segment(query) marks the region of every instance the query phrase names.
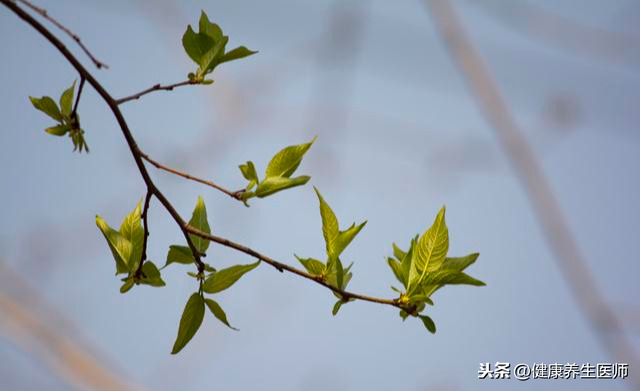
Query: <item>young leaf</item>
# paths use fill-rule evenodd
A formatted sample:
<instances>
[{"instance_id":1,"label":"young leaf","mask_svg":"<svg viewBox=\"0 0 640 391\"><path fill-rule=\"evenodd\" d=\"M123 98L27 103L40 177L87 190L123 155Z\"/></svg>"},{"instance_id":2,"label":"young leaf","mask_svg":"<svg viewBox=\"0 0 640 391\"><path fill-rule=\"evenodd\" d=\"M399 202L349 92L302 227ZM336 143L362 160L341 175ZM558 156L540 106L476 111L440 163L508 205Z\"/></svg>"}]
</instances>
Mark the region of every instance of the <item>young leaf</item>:
<instances>
[{"instance_id":1,"label":"young leaf","mask_svg":"<svg viewBox=\"0 0 640 391\"><path fill-rule=\"evenodd\" d=\"M336 256L340 255L344 250L367 223L365 220L364 222L356 226L354 222L348 229L344 231L340 231L335 241L335 246L334 251Z\"/></svg>"},{"instance_id":2,"label":"young leaf","mask_svg":"<svg viewBox=\"0 0 640 391\"><path fill-rule=\"evenodd\" d=\"M436 332L436 328L435 324L432 319L428 316L424 315L419 315L419 316L422 321L424 325L427 329L429 331L433 334Z\"/></svg>"},{"instance_id":3,"label":"young leaf","mask_svg":"<svg viewBox=\"0 0 640 391\"><path fill-rule=\"evenodd\" d=\"M310 177L308 176L300 176L295 178L275 177L271 177L267 178L258 184L255 194L257 197L262 198L283 190L303 185L309 181Z\"/></svg>"},{"instance_id":4,"label":"young leaf","mask_svg":"<svg viewBox=\"0 0 640 391\"><path fill-rule=\"evenodd\" d=\"M58 122L63 123L63 118L60 111L58 107L53 99L47 96L44 96L41 98L30 97L29 98L34 107L39 110L46 114L50 117Z\"/></svg>"},{"instance_id":5,"label":"young leaf","mask_svg":"<svg viewBox=\"0 0 640 391\"><path fill-rule=\"evenodd\" d=\"M335 316L336 316L341 307L345 302L342 300L338 300L334 305L332 311L332 315Z\"/></svg>"},{"instance_id":6,"label":"young leaf","mask_svg":"<svg viewBox=\"0 0 640 391\"><path fill-rule=\"evenodd\" d=\"M168 253L166 262L163 268L167 266L172 263L189 264L195 262L191 249L187 246L171 245Z\"/></svg>"},{"instance_id":7,"label":"young leaf","mask_svg":"<svg viewBox=\"0 0 640 391\"><path fill-rule=\"evenodd\" d=\"M113 230L100 216L96 216L96 224L103 234L111 250L116 263L116 274L128 273L129 271L128 263L132 252L132 244L117 231Z\"/></svg>"},{"instance_id":8,"label":"young leaf","mask_svg":"<svg viewBox=\"0 0 640 391\"><path fill-rule=\"evenodd\" d=\"M218 303L211 299L207 298L206 297L205 302L207 306L213 315L219 320L227 326L232 329L238 331L238 329L230 325L227 319L227 317L225 313Z\"/></svg>"},{"instance_id":9,"label":"young leaf","mask_svg":"<svg viewBox=\"0 0 640 391\"><path fill-rule=\"evenodd\" d=\"M202 198L199 195L196 206L194 210L191 218L189 222L189 225L205 233L210 234L211 230L209 224L207 220L207 214L206 207ZM209 246L210 241L208 240L192 234L190 234L190 238L198 251L203 254L205 253Z\"/></svg>"},{"instance_id":10,"label":"young leaf","mask_svg":"<svg viewBox=\"0 0 640 391\"><path fill-rule=\"evenodd\" d=\"M205 34L198 34L194 32L189 24L182 38L183 47L188 55L195 63L200 64L201 57L216 43L213 39Z\"/></svg>"},{"instance_id":11,"label":"young leaf","mask_svg":"<svg viewBox=\"0 0 640 391\"><path fill-rule=\"evenodd\" d=\"M224 269L218 271L214 273L206 279L203 285L203 291L210 294L217 293L226 289L233 285L237 281L246 273L252 270L259 265L260 261L258 261L252 264L242 265L237 265Z\"/></svg>"},{"instance_id":12,"label":"young leaf","mask_svg":"<svg viewBox=\"0 0 640 391\"><path fill-rule=\"evenodd\" d=\"M71 116L73 102L74 90L76 81L74 80L73 85L63 92L59 100L60 108L62 114L67 117Z\"/></svg>"},{"instance_id":13,"label":"young leaf","mask_svg":"<svg viewBox=\"0 0 640 391\"><path fill-rule=\"evenodd\" d=\"M400 264L396 259L389 257L388 256L387 261L389 266L392 270L396 279L404 285L405 285L405 282L403 274L401 268Z\"/></svg>"},{"instance_id":14,"label":"young leaf","mask_svg":"<svg viewBox=\"0 0 640 391\"><path fill-rule=\"evenodd\" d=\"M395 243L392 243L394 257L395 257L397 261L401 262L406 254L406 252L405 252L398 247Z\"/></svg>"},{"instance_id":15,"label":"young leaf","mask_svg":"<svg viewBox=\"0 0 640 391\"><path fill-rule=\"evenodd\" d=\"M124 284L122 285L119 292L123 294L129 291L133 286L134 285L134 281L132 277L131 277L124 279Z\"/></svg>"},{"instance_id":16,"label":"young leaf","mask_svg":"<svg viewBox=\"0 0 640 391\"><path fill-rule=\"evenodd\" d=\"M161 287L166 285L164 281L162 280L160 272L157 267L154 263L150 261L146 261L142 266L142 271L143 277L140 283L156 287Z\"/></svg>"},{"instance_id":17,"label":"young leaf","mask_svg":"<svg viewBox=\"0 0 640 391\"><path fill-rule=\"evenodd\" d=\"M414 264L409 277L410 285L419 284L419 281L424 278L427 272L437 270L444 261L447 253L449 244L448 237L448 231L445 220L445 207L442 207L437 215L433 225L420 237L414 250Z\"/></svg>"},{"instance_id":18,"label":"young leaf","mask_svg":"<svg viewBox=\"0 0 640 391\"><path fill-rule=\"evenodd\" d=\"M197 292L191 295L185 307L180 321L178 333L171 354L177 354L193 337L201 325L204 315L205 308L204 307L205 303L203 297Z\"/></svg>"},{"instance_id":19,"label":"young leaf","mask_svg":"<svg viewBox=\"0 0 640 391\"><path fill-rule=\"evenodd\" d=\"M203 11L201 11L201 15L199 21L199 33L204 34L212 38L216 42L222 38L223 34L221 28L216 24L209 21L207 14Z\"/></svg>"},{"instance_id":20,"label":"young leaf","mask_svg":"<svg viewBox=\"0 0 640 391\"><path fill-rule=\"evenodd\" d=\"M228 37L224 36L210 49L202 55L199 63L201 71L205 74L210 73L215 67L218 63L217 59L224 53L225 47L228 41Z\"/></svg>"},{"instance_id":21,"label":"young leaf","mask_svg":"<svg viewBox=\"0 0 640 391\"><path fill-rule=\"evenodd\" d=\"M134 210L123 219L119 232L125 239L131 243L131 252L129 260L127 262L127 266L130 271L136 270L141 259L142 255L144 236L144 230L141 223L141 204L139 201L134 209Z\"/></svg>"},{"instance_id":22,"label":"young leaf","mask_svg":"<svg viewBox=\"0 0 640 391\"><path fill-rule=\"evenodd\" d=\"M479 256L479 253L473 253L463 257L447 257L443 263L442 268L452 269L462 271L475 262Z\"/></svg>"},{"instance_id":23,"label":"young leaf","mask_svg":"<svg viewBox=\"0 0 640 391\"><path fill-rule=\"evenodd\" d=\"M257 51L252 51L244 46L240 46L226 53L219 58L218 64L223 64L221 63L237 60L258 53Z\"/></svg>"},{"instance_id":24,"label":"young leaf","mask_svg":"<svg viewBox=\"0 0 640 391\"><path fill-rule=\"evenodd\" d=\"M247 163L239 166L244 178L250 181L246 188L247 191L252 189L259 181L258 175L254 165L252 161L247 161Z\"/></svg>"},{"instance_id":25,"label":"young leaf","mask_svg":"<svg viewBox=\"0 0 640 391\"><path fill-rule=\"evenodd\" d=\"M320 276L325 272L325 265L321 261L311 258L301 258L294 254L297 259L305 268L310 274Z\"/></svg>"},{"instance_id":26,"label":"young leaf","mask_svg":"<svg viewBox=\"0 0 640 391\"><path fill-rule=\"evenodd\" d=\"M266 177L280 177L289 178L295 171L301 162L304 155L314 142L316 138L315 136L310 142L298 145L289 146L276 153L270 161L266 170Z\"/></svg>"},{"instance_id":27,"label":"young leaf","mask_svg":"<svg viewBox=\"0 0 640 391\"><path fill-rule=\"evenodd\" d=\"M68 132L70 131L70 127L67 125L61 124L56 126L50 127L45 129L46 132L52 135L59 136L63 136Z\"/></svg>"},{"instance_id":28,"label":"young leaf","mask_svg":"<svg viewBox=\"0 0 640 391\"><path fill-rule=\"evenodd\" d=\"M351 242L354 238L366 224L366 221L357 226L353 223L346 231L340 231L337 219L335 214L319 192L317 188L313 187L318 197L320 206L320 211L323 229L323 234L325 241L327 254L330 259L338 257Z\"/></svg>"},{"instance_id":29,"label":"young leaf","mask_svg":"<svg viewBox=\"0 0 640 391\"><path fill-rule=\"evenodd\" d=\"M322 230L326 245L326 251L331 259L334 254L334 244L339 232L338 222L335 214L330 207L325 201L318 189L314 187L316 193L319 200L320 213L322 222Z\"/></svg>"}]
</instances>

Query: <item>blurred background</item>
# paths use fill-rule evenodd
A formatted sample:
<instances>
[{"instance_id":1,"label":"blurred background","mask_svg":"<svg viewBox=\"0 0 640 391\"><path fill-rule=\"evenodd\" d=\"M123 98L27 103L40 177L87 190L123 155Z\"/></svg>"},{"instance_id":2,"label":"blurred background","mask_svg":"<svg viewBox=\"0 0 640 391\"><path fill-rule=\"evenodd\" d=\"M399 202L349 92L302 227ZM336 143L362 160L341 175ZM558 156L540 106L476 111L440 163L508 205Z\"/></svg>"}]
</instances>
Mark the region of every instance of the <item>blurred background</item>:
<instances>
[{"instance_id":1,"label":"blurred background","mask_svg":"<svg viewBox=\"0 0 640 391\"><path fill-rule=\"evenodd\" d=\"M146 192L119 129L103 101L87 85L79 109L91 153L71 153L71 142L44 134L51 120L32 108L27 96L58 95L79 76L51 45L5 7L0 7L0 77L2 217L0 224L0 390L205 390L458 390L495 389L621 390L638 389L640 367L632 367L640 349L640 261L636 252L640 229L639 189L640 3L633 1L339 1L157 1L133 1L42 1L38 3L71 29L109 69L97 71L72 41L48 23L116 98L159 84L179 82L196 67L182 50L181 37L188 23L196 25L201 8L230 35L230 47L244 45L261 53L215 70L215 84L155 93L121 106L142 149L159 161L237 190L246 184L236 166L251 158L262 172L272 154L284 146L318 138L299 169L322 191L343 225L368 219L369 223L343 255L346 262L354 261L352 291L391 298L394 279L385 261L394 241L402 247L431 224L438 208L446 203L451 255L482 254L468 273L488 283L487 287L448 287L436 293L430 313L439 330L432 336L414 318L402 323L396 310L358 301L344 307L335 319L331 314L333 295L315 284L263 265L217 298L239 333L226 328L209 314L192 342L177 356L169 355L184 304L196 286L183 265L164 269L165 288L138 287L121 296L110 252L93 219L98 213L115 227ZM321 257L324 247L316 198L310 185L243 205L216 191L150 168L156 182L187 219L199 194L206 200L213 232L295 265L294 255ZM478 380L479 363L631 363L626 380ZM169 245L184 242L176 225L154 199L150 211L149 258L163 265ZM212 245L207 260L217 267L252 261L246 256Z\"/></svg>"}]
</instances>

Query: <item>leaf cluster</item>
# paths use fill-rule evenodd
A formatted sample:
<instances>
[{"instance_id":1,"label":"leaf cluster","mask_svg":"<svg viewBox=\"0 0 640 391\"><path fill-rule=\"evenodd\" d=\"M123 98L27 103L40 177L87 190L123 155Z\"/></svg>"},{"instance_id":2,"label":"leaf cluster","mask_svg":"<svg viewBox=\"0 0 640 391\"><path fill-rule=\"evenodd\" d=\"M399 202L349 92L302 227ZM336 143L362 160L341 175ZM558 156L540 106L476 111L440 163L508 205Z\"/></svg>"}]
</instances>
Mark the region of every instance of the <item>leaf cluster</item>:
<instances>
[{"instance_id":1,"label":"leaf cluster","mask_svg":"<svg viewBox=\"0 0 640 391\"><path fill-rule=\"evenodd\" d=\"M353 263L345 268L340 258L341 254L366 224L366 220L357 226L354 222L347 230L340 230L336 215L317 189L314 187L319 203L320 214L322 222L322 229L326 250L326 261L322 262L313 258L301 258L295 255L297 259L305 268L309 273L319 278L319 279L340 290L345 290L352 277L351 270ZM333 293L338 299L333 308L332 315L336 315L343 304L353 300L334 291Z\"/></svg>"},{"instance_id":2,"label":"leaf cluster","mask_svg":"<svg viewBox=\"0 0 640 391\"><path fill-rule=\"evenodd\" d=\"M96 224L103 234L108 244L114 258L116 266L116 275L123 274L128 275L121 280L125 283L120 288L120 293L125 293L130 290L133 286L143 284L158 287L164 286L165 282L162 280L160 271L153 262L142 260L145 233L141 223L141 204L139 201L134 210L127 215L123 220L120 227L117 231L109 226L100 216L96 216ZM140 262L144 263L139 271Z\"/></svg>"},{"instance_id":3,"label":"leaf cluster","mask_svg":"<svg viewBox=\"0 0 640 391\"><path fill-rule=\"evenodd\" d=\"M473 253L463 257L447 257L449 246L449 237L445 219L445 207L442 207L436 217L431 227L424 232L422 236L417 236L411 240L410 248L406 251L402 251L394 242L393 247L393 256L387 258L387 262L397 280L403 285L404 291L392 286L392 289L400 294L399 301L404 305L399 315L405 320L409 315L419 317L430 332L435 333L435 324L430 317L421 313L427 304L433 305L431 295L443 286L461 284L481 286L486 284L462 272L470 265L475 262L479 255L478 253Z\"/></svg>"},{"instance_id":4,"label":"leaf cluster","mask_svg":"<svg viewBox=\"0 0 640 391\"><path fill-rule=\"evenodd\" d=\"M74 146L74 150L90 152L84 137L84 130L80 128L79 115L72 110L74 98L74 92L76 81L74 81L71 86L62 93L59 99L59 106L50 96L44 96L40 98L36 98L31 96L29 98L31 102L36 109L41 111L57 122L56 125L46 128L45 131L52 135L60 137L67 135L70 137Z\"/></svg>"},{"instance_id":5,"label":"leaf cluster","mask_svg":"<svg viewBox=\"0 0 640 391\"><path fill-rule=\"evenodd\" d=\"M292 145L285 148L276 153L269 162L265 172L265 176L263 180L259 179L254 163L251 160L239 166L241 172L244 178L249 181L241 195L242 200L246 203L247 200L253 197L263 198L283 190L298 186L304 185L309 181L310 177L305 175L292 178L291 177L302 161L303 157L316 140L315 136L310 142L297 145Z\"/></svg>"},{"instance_id":6,"label":"leaf cluster","mask_svg":"<svg viewBox=\"0 0 640 391\"><path fill-rule=\"evenodd\" d=\"M237 47L227 52L226 47L229 37L223 34L222 30L217 24L210 22L206 13L202 10L199 22L199 30L197 34L189 24L182 38L182 44L187 54L198 66L196 71L188 74L189 80L195 84L210 84L214 81L210 79L205 79L205 76L212 72L219 65L223 63L240 59L258 53L248 49L244 46Z\"/></svg>"}]
</instances>

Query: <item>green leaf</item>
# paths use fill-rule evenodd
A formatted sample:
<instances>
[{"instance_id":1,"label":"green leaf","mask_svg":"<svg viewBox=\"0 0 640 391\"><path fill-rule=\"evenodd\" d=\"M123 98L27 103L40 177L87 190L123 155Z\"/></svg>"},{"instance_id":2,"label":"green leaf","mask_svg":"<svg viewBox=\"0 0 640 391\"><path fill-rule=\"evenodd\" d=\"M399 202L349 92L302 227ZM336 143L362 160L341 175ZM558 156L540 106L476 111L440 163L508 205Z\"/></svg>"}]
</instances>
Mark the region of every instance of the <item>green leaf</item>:
<instances>
[{"instance_id":1,"label":"green leaf","mask_svg":"<svg viewBox=\"0 0 640 391\"><path fill-rule=\"evenodd\" d=\"M397 261L401 262L404 258L406 254L406 252L405 252L398 247L395 243L392 243L394 257L395 257Z\"/></svg>"},{"instance_id":2,"label":"green leaf","mask_svg":"<svg viewBox=\"0 0 640 391\"><path fill-rule=\"evenodd\" d=\"M448 237L448 231L445 220L445 207L442 207L437 215L433 224L419 239L414 250L414 260L409 279L410 285L419 284L420 280L423 279L427 272L439 269L443 262L448 251L449 242Z\"/></svg>"},{"instance_id":3,"label":"green leaf","mask_svg":"<svg viewBox=\"0 0 640 391\"><path fill-rule=\"evenodd\" d=\"M364 222L356 226L354 222L348 229L344 231L340 231L335 241L334 255L339 256L366 224L368 222L364 220Z\"/></svg>"},{"instance_id":4,"label":"green leaf","mask_svg":"<svg viewBox=\"0 0 640 391\"><path fill-rule=\"evenodd\" d=\"M341 300L338 300L334 305L332 311L332 315L335 316L336 316L341 307L345 302Z\"/></svg>"},{"instance_id":5,"label":"green leaf","mask_svg":"<svg viewBox=\"0 0 640 391\"><path fill-rule=\"evenodd\" d=\"M171 354L177 354L193 337L201 325L204 315L205 308L204 307L204 298L198 293L193 293L189 299L185 307L180 321L178 333Z\"/></svg>"},{"instance_id":6,"label":"green leaf","mask_svg":"<svg viewBox=\"0 0 640 391\"><path fill-rule=\"evenodd\" d=\"M172 263L190 264L195 262L191 249L187 246L171 245L168 253L166 262L163 268L167 266Z\"/></svg>"},{"instance_id":7,"label":"green leaf","mask_svg":"<svg viewBox=\"0 0 640 391\"><path fill-rule=\"evenodd\" d=\"M251 190L259 181L258 175L254 165L252 161L247 161L247 163L239 166L242 173L243 177L249 181L249 183L246 188L246 192L247 191Z\"/></svg>"},{"instance_id":8,"label":"green leaf","mask_svg":"<svg viewBox=\"0 0 640 391\"><path fill-rule=\"evenodd\" d=\"M161 287L166 285L162 279L161 274L157 267L154 263L150 261L146 261L142 266L142 270L143 276L140 282L144 284L156 287Z\"/></svg>"},{"instance_id":9,"label":"green leaf","mask_svg":"<svg viewBox=\"0 0 640 391\"><path fill-rule=\"evenodd\" d=\"M100 216L96 216L96 224L103 234L111 250L116 263L116 274L128 273L129 271L128 262L130 258L132 250L132 244L117 231L113 230Z\"/></svg>"},{"instance_id":10,"label":"green leaf","mask_svg":"<svg viewBox=\"0 0 640 391\"><path fill-rule=\"evenodd\" d=\"M221 56L218 63L221 64L227 62L237 60L258 53L257 51L252 51L244 46L239 47L235 48Z\"/></svg>"},{"instance_id":11,"label":"green leaf","mask_svg":"<svg viewBox=\"0 0 640 391\"><path fill-rule=\"evenodd\" d=\"M222 38L223 34L221 28L216 24L209 21L207 14L203 11L201 11L201 15L199 21L199 33L205 34L211 38L216 42Z\"/></svg>"},{"instance_id":12,"label":"green leaf","mask_svg":"<svg viewBox=\"0 0 640 391\"><path fill-rule=\"evenodd\" d=\"M193 227L210 235L211 231L207 218L207 214L206 207L202 198L199 195L196 206L194 210L191 218L188 224ZM210 241L208 240L192 234L189 235L196 249L203 255L209 247Z\"/></svg>"},{"instance_id":13,"label":"green leaf","mask_svg":"<svg viewBox=\"0 0 640 391\"><path fill-rule=\"evenodd\" d=\"M276 153L268 164L266 171L266 177L280 177L289 178L295 171L301 162L304 155L314 142L316 138L315 136L309 143L289 146Z\"/></svg>"},{"instance_id":14,"label":"green leaf","mask_svg":"<svg viewBox=\"0 0 640 391\"><path fill-rule=\"evenodd\" d=\"M73 100L74 92L76 81L74 80L73 84L66 90L62 94L59 100L60 108L62 114L67 117L71 116Z\"/></svg>"},{"instance_id":15,"label":"green leaf","mask_svg":"<svg viewBox=\"0 0 640 391\"><path fill-rule=\"evenodd\" d=\"M124 294L125 293L129 291L133 286L134 285L134 281L133 278L130 277L126 279L125 280L124 284L120 287L120 293Z\"/></svg>"},{"instance_id":16,"label":"green leaf","mask_svg":"<svg viewBox=\"0 0 640 391\"><path fill-rule=\"evenodd\" d=\"M63 119L62 115L58 107L53 99L47 96L44 96L41 98L30 97L29 98L34 107L39 110L46 114L50 117L58 122L62 123Z\"/></svg>"},{"instance_id":17,"label":"green leaf","mask_svg":"<svg viewBox=\"0 0 640 391\"><path fill-rule=\"evenodd\" d=\"M260 261L258 261L252 264L242 265L236 265L213 273L206 279L203 285L203 291L210 294L216 293L227 289L240 279L244 274L254 269L259 265Z\"/></svg>"},{"instance_id":18,"label":"green leaf","mask_svg":"<svg viewBox=\"0 0 640 391\"><path fill-rule=\"evenodd\" d=\"M463 257L447 257L443 263L442 268L452 269L462 271L475 262L479 256L479 253L473 253Z\"/></svg>"},{"instance_id":19,"label":"green leaf","mask_svg":"<svg viewBox=\"0 0 640 391\"><path fill-rule=\"evenodd\" d=\"M434 322L429 316L423 315L419 315L419 316L427 330L433 334L435 334L436 330L436 327Z\"/></svg>"},{"instance_id":20,"label":"green leaf","mask_svg":"<svg viewBox=\"0 0 640 391\"><path fill-rule=\"evenodd\" d=\"M389 266L392 270L396 279L404 285L405 285L405 281L404 278L400 264L396 259L389 257L388 256L387 261Z\"/></svg>"},{"instance_id":21,"label":"green leaf","mask_svg":"<svg viewBox=\"0 0 640 391\"><path fill-rule=\"evenodd\" d=\"M228 41L228 37L224 36L210 49L202 55L199 64L202 71L203 75L211 72L215 67L218 63L217 59L224 53L225 47Z\"/></svg>"},{"instance_id":22,"label":"green leaf","mask_svg":"<svg viewBox=\"0 0 640 391\"><path fill-rule=\"evenodd\" d=\"M296 178L274 177L267 178L259 183L255 193L256 197L262 198L273 194L282 190L306 184L310 178L309 176L301 176Z\"/></svg>"},{"instance_id":23,"label":"green leaf","mask_svg":"<svg viewBox=\"0 0 640 391\"><path fill-rule=\"evenodd\" d=\"M337 239L339 232L339 228L338 221L334 213L330 207L325 201L318 189L314 187L316 193L319 200L320 213L322 222L322 230L326 245L326 251L331 259L334 254L335 240Z\"/></svg>"},{"instance_id":24,"label":"green leaf","mask_svg":"<svg viewBox=\"0 0 640 391\"><path fill-rule=\"evenodd\" d=\"M183 35L182 40L183 46L185 50L188 55L195 63L200 64L201 59L205 53L209 50L215 45L215 41L209 36L203 33L199 34L194 32L190 25L189 25Z\"/></svg>"},{"instance_id":25,"label":"green leaf","mask_svg":"<svg viewBox=\"0 0 640 391\"><path fill-rule=\"evenodd\" d=\"M205 302L207 306L213 315L219 320L227 326L232 329L238 331L238 329L231 326L228 321L225 313L218 303L211 299L205 298Z\"/></svg>"},{"instance_id":26,"label":"green leaf","mask_svg":"<svg viewBox=\"0 0 640 391\"><path fill-rule=\"evenodd\" d=\"M50 127L45 129L46 132L52 135L59 136L63 136L72 129L67 125L61 124L56 126Z\"/></svg>"},{"instance_id":27,"label":"green leaf","mask_svg":"<svg viewBox=\"0 0 640 391\"><path fill-rule=\"evenodd\" d=\"M294 254L297 259L305 268L310 274L320 276L325 272L325 265L321 261L311 258L301 258Z\"/></svg>"},{"instance_id":28,"label":"green leaf","mask_svg":"<svg viewBox=\"0 0 640 391\"><path fill-rule=\"evenodd\" d=\"M123 219L119 232L126 240L130 242L132 247L130 257L127 261L127 266L130 272L137 269L142 256L144 236L144 230L141 223L141 204L139 201L134 209L134 210Z\"/></svg>"}]
</instances>

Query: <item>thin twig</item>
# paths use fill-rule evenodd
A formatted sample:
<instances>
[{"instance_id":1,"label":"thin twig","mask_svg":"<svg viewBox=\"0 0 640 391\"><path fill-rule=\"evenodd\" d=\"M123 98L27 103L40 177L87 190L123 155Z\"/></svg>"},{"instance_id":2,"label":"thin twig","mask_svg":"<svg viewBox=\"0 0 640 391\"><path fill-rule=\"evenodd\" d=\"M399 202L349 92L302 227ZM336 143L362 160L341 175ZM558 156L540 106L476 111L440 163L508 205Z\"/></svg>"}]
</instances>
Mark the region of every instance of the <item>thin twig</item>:
<instances>
[{"instance_id":1,"label":"thin twig","mask_svg":"<svg viewBox=\"0 0 640 391\"><path fill-rule=\"evenodd\" d=\"M297 275L315 282L331 290L346 299L354 299L376 303L389 305L400 308L404 308L398 299L385 299L368 296L345 291L327 283L324 279L319 276L310 274L301 270L273 259L250 248L241 244L236 243L228 239L203 232L187 224L184 228L189 232L200 237L217 243L244 253L264 262L272 266L281 272L286 271Z\"/></svg>"},{"instance_id":2,"label":"thin twig","mask_svg":"<svg viewBox=\"0 0 640 391\"><path fill-rule=\"evenodd\" d=\"M76 117L77 109L78 107L85 82L85 78L81 76L81 78L76 98L71 115L71 119Z\"/></svg>"},{"instance_id":3,"label":"thin twig","mask_svg":"<svg viewBox=\"0 0 640 391\"><path fill-rule=\"evenodd\" d=\"M119 105L132 100L136 100L145 95L155 91L165 90L166 91L171 91L175 88L188 85L200 84L189 80L180 82L169 85L156 84L142 91L126 97L115 100L118 105Z\"/></svg>"},{"instance_id":4,"label":"thin twig","mask_svg":"<svg viewBox=\"0 0 640 391\"><path fill-rule=\"evenodd\" d=\"M44 9L34 5L26 0L17 0L37 13L49 21L72 38L91 60L95 65L99 69L103 68L108 69L109 67L104 63L98 60L88 49L81 41L79 37L69 29L48 14L48 11Z\"/></svg>"},{"instance_id":5,"label":"thin twig","mask_svg":"<svg viewBox=\"0 0 640 391\"><path fill-rule=\"evenodd\" d=\"M98 93L103 99L114 115L121 129L123 135L129 147L135 162L147 188L147 198L151 194L156 197L179 226L194 256L199 272L204 272L204 265L201 259L201 255L193 243L191 234L207 239L249 255L271 265L281 272L286 271L313 281L329 289L338 294L345 300L354 299L388 305L412 311L397 299L383 299L357 294L339 289L329 284L322 277L312 275L288 265L279 262L255 251L250 248L224 238L204 233L187 224L163 193L159 190L151 178L144 164L143 159L148 159L139 148L119 108L118 103L79 61L75 57L49 30L10 0L0 0L0 2L6 6L22 19L34 28L59 50L67 60L87 81Z\"/></svg>"},{"instance_id":6,"label":"thin twig","mask_svg":"<svg viewBox=\"0 0 640 391\"><path fill-rule=\"evenodd\" d=\"M147 243L149 234L148 223L148 211L151 199L153 194L149 191L147 191L141 216L143 223L143 231L144 229L143 237L143 241L142 252L140 262L137 269L135 273L136 277L140 277L140 275L146 278L142 272L143 265L147 258Z\"/></svg>"},{"instance_id":7,"label":"thin twig","mask_svg":"<svg viewBox=\"0 0 640 391\"><path fill-rule=\"evenodd\" d=\"M141 151L140 154L141 157L157 168L196 182L212 187L224 193L237 200L241 200L240 193L241 195L242 191L237 191L233 192L226 189L209 180L199 178L187 173L161 164L149 157L148 155Z\"/></svg>"},{"instance_id":8,"label":"thin twig","mask_svg":"<svg viewBox=\"0 0 640 391\"><path fill-rule=\"evenodd\" d=\"M575 299L605 348L621 362L629 363L632 367L637 367L638 361L631 342L627 338L614 311L609 308L588 268L587 263L563 215L562 210L555 197L532 148L520 130L489 71L477 52L449 0L425 0L424 4L430 9L439 32L455 62L458 66L480 108L493 128L502 147L508 156L526 191L544 235L567 282ZM640 387L640 378L636 378L634 387ZM616 331L615 335L611 335L610 331Z\"/></svg>"}]
</instances>

